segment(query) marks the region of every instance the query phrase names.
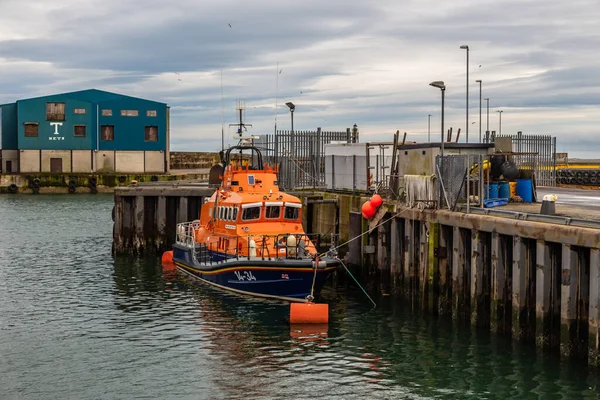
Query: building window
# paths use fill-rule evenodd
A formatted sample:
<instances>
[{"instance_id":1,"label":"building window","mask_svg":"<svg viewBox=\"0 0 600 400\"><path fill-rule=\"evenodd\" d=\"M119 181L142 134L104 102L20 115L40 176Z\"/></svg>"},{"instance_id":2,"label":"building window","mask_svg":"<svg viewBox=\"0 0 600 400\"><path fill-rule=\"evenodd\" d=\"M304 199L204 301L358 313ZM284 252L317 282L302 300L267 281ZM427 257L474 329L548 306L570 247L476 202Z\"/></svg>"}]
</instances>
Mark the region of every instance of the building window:
<instances>
[{"instance_id":1,"label":"building window","mask_svg":"<svg viewBox=\"0 0 600 400\"><path fill-rule=\"evenodd\" d=\"M114 125L102 125L101 128L101 140L106 141L113 141L114 139Z\"/></svg>"},{"instance_id":2,"label":"building window","mask_svg":"<svg viewBox=\"0 0 600 400\"><path fill-rule=\"evenodd\" d=\"M157 141L158 139L158 127L156 126L146 126L145 129L145 141Z\"/></svg>"},{"instance_id":3,"label":"building window","mask_svg":"<svg viewBox=\"0 0 600 400\"><path fill-rule=\"evenodd\" d=\"M121 110L121 116L136 117L138 116L138 110Z\"/></svg>"},{"instance_id":4,"label":"building window","mask_svg":"<svg viewBox=\"0 0 600 400\"><path fill-rule=\"evenodd\" d=\"M53 121L65 121L65 103L54 102L46 103L47 107L46 112L46 119Z\"/></svg>"},{"instance_id":5,"label":"building window","mask_svg":"<svg viewBox=\"0 0 600 400\"><path fill-rule=\"evenodd\" d=\"M75 125L74 128L74 136L77 137L85 137L86 135L86 126L84 125Z\"/></svg>"},{"instance_id":6,"label":"building window","mask_svg":"<svg viewBox=\"0 0 600 400\"><path fill-rule=\"evenodd\" d=\"M156 117L157 115L157 111L155 110L147 110L146 114L148 118L149 117Z\"/></svg>"},{"instance_id":7,"label":"building window","mask_svg":"<svg viewBox=\"0 0 600 400\"><path fill-rule=\"evenodd\" d=\"M38 137L38 123L31 122L27 122L24 124L25 128L25 137Z\"/></svg>"},{"instance_id":8,"label":"building window","mask_svg":"<svg viewBox=\"0 0 600 400\"><path fill-rule=\"evenodd\" d=\"M86 114L86 109L84 108L75 108L74 110L74 114Z\"/></svg>"},{"instance_id":9,"label":"building window","mask_svg":"<svg viewBox=\"0 0 600 400\"><path fill-rule=\"evenodd\" d=\"M112 113L112 109L103 109L101 113L102 113L102 116L110 116L114 115Z\"/></svg>"}]
</instances>

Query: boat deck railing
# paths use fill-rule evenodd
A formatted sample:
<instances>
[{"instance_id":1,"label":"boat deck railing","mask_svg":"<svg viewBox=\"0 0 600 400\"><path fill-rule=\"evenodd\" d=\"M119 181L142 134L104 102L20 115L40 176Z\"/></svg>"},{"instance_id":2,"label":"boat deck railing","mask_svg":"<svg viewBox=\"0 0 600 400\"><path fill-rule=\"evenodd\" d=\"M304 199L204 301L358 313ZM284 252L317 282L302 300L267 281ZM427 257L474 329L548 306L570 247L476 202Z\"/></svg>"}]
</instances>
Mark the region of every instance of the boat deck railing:
<instances>
[{"instance_id":1,"label":"boat deck railing","mask_svg":"<svg viewBox=\"0 0 600 400\"><path fill-rule=\"evenodd\" d=\"M244 238L240 237L207 243L198 243L195 239L195 230L200 227L199 220L185 222L177 225L176 243L190 248L195 261L205 264L211 264L227 262L235 260L276 260L287 259L292 260L313 259L315 255L321 235L317 234L292 234L288 233L272 235L250 235ZM332 235L331 248L335 246L335 239Z\"/></svg>"}]
</instances>

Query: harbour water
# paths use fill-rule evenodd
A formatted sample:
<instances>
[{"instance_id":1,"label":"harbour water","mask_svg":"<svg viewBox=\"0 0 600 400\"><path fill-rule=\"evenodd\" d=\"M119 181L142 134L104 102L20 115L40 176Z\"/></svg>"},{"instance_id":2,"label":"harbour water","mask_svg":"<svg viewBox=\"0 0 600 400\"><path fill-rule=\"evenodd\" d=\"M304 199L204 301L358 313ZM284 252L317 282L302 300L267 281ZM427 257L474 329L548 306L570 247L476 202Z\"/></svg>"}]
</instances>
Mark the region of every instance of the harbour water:
<instances>
[{"instance_id":1,"label":"harbour water","mask_svg":"<svg viewBox=\"0 0 600 400\"><path fill-rule=\"evenodd\" d=\"M416 315L389 297L377 299L378 306L375 310L357 289L327 289L331 312L329 326L310 330L290 326L286 321L288 306L282 303L252 300L190 283L179 275L164 275L157 259L112 258L111 254L112 232L112 196L96 195L0 196L0 399L122 399L143 398L188 399L397 399L401 398L474 399L542 398L547 399L600 398L598 387L599 373L576 362L562 363L557 356L539 354L533 346L513 343L508 338L453 325L449 321Z\"/></svg>"}]
</instances>

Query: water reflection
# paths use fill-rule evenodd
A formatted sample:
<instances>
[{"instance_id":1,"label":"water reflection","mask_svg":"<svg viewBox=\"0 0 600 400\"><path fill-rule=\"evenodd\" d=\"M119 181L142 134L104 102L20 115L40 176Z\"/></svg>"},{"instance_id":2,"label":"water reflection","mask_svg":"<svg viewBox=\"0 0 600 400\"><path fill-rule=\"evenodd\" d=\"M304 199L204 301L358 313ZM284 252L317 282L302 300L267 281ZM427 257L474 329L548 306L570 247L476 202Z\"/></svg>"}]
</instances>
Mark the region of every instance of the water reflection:
<instances>
[{"instance_id":1,"label":"water reflection","mask_svg":"<svg viewBox=\"0 0 600 400\"><path fill-rule=\"evenodd\" d=\"M566 364L553 355L539 355L533 347L513 343L510 339L413 312L391 296L379 299L375 310L360 292L350 289L324 290L330 306L330 323L326 326L292 326L288 323L289 307L286 303L252 299L197 284L178 274L163 274L159 258L111 258L112 196L17 196L0 198L0 387L5 398L155 398L226 399L321 398L366 399L427 398L448 399L597 398L598 373L576 363Z\"/></svg>"}]
</instances>

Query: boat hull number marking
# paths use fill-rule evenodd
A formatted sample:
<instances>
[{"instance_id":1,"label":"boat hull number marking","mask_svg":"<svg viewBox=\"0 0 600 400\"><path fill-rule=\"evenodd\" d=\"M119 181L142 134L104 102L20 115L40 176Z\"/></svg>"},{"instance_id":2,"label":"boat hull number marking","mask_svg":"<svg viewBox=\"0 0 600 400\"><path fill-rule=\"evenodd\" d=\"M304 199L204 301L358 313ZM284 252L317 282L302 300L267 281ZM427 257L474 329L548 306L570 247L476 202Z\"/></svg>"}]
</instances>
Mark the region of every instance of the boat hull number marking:
<instances>
[{"instance_id":1,"label":"boat hull number marking","mask_svg":"<svg viewBox=\"0 0 600 400\"><path fill-rule=\"evenodd\" d=\"M238 280L241 281L256 281L256 277L253 275L251 271L235 271L235 274Z\"/></svg>"}]
</instances>

